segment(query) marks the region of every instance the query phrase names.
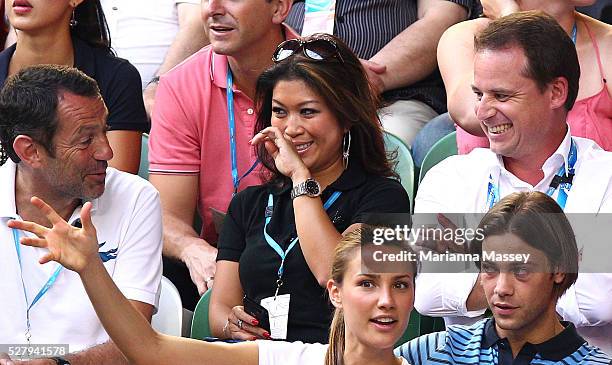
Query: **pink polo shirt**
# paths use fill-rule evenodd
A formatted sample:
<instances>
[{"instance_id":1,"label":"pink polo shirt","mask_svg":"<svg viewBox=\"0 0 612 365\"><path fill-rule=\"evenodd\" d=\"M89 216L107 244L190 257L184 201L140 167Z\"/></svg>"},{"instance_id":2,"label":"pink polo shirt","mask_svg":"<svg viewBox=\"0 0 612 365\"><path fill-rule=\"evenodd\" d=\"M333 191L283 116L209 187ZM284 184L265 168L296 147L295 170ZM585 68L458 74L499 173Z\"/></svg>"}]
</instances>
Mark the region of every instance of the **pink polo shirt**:
<instances>
[{"instance_id":1,"label":"pink polo shirt","mask_svg":"<svg viewBox=\"0 0 612 365\"><path fill-rule=\"evenodd\" d=\"M212 220L211 207L226 212L233 191L226 92L228 64L227 57L213 52L209 45L164 75L157 90L149 144L150 174L199 175L199 185L198 208L203 221L201 237L212 243L216 242L217 237ZM236 132L236 148L238 175L242 176L251 166L256 159L255 151L247 142L252 138L256 119L255 109L253 101L234 86L234 108ZM240 181L239 190L261 183L258 168ZM286 26L285 31L289 38L298 36Z\"/></svg>"}]
</instances>

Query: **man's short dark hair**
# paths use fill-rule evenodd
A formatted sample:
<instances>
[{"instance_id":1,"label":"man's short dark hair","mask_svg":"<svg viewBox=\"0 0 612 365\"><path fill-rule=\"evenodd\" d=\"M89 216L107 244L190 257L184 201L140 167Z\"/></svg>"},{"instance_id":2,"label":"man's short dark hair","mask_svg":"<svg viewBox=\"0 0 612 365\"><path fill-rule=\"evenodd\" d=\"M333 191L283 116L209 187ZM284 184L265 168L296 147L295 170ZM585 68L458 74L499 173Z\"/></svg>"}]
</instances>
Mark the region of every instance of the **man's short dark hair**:
<instances>
[{"instance_id":1,"label":"man's short dark hair","mask_svg":"<svg viewBox=\"0 0 612 365\"><path fill-rule=\"evenodd\" d=\"M575 46L572 40L554 18L540 11L527 11L514 13L500 18L491 22L485 29L474 37L474 46L476 52L487 50L502 50L514 47L519 47L523 50L527 60L523 74L536 82L542 92L556 77L564 77L568 82L568 95L564 105L568 111L572 108L578 93L580 73L580 68Z\"/></svg>"},{"instance_id":2,"label":"man's short dark hair","mask_svg":"<svg viewBox=\"0 0 612 365\"><path fill-rule=\"evenodd\" d=\"M56 65L38 65L23 69L16 74L8 78L0 94L0 166L9 158L16 163L21 162L13 148L14 139L20 135L26 135L42 145L53 156L52 142L58 125L57 109L61 92L69 92L76 95L88 97L99 97L100 93L96 81L77 69L71 67Z\"/></svg>"}]
</instances>

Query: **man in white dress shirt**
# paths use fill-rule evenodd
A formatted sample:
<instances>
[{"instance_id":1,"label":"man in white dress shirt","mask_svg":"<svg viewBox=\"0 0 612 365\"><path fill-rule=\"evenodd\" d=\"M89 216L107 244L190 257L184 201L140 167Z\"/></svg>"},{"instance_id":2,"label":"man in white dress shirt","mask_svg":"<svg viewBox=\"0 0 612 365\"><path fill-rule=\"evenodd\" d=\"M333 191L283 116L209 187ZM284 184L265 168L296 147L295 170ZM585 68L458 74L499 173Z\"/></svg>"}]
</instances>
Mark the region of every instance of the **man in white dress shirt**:
<instances>
[{"instance_id":1,"label":"man in white dress shirt","mask_svg":"<svg viewBox=\"0 0 612 365\"><path fill-rule=\"evenodd\" d=\"M571 39L553 19L543 13L523 12L501 18L493 22L475 38L475 51L473 90L478 100L475 112L490 142L490 149L477 149L467 155L450 157L430 170L419 187L415 203L415 213L474 213L485 212L502 197L517 191L542 191L552 196L566 212L579 213L612 212L612 153L605 152L593 141L571 136L565 119L577 96L580 71L576 51ZM608 353L612 352L612 306L608 303L612 293L612 274L581 274L578 280L558 302L557 311L564 319L573 322L589 343L600 347ZM417 278L415 308L422 314L445 317L447 323L472 323L484 313L486 306L483 289L478 285L477 274L424 274Z\"/></svg>"}]
</instances>

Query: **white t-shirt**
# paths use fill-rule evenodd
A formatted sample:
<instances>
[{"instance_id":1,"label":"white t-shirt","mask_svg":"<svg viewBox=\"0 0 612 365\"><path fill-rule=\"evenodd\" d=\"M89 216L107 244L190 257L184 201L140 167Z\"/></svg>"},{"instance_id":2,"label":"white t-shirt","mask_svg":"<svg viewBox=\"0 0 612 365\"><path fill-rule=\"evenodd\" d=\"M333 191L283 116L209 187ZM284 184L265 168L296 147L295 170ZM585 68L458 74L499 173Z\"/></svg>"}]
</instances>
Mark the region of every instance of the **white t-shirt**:
<instances>
[{"instance_id":1,"label":"white t-shirt","mask_svg":"<svg viewBox=\"0 0 612 365\"><path fill-rule=\"evenodd\" d=\"M269 341L265 340L258 340L259 364L262 365L322 365L325 363L325 357L328 346L327 344L308 344L300 342ZM402 365L409 365L406 360L402 358Z\"/></svg>"},{"instance_id":2,"label":"white t-shirt","mask_svg":"<svg viewBox=\"0 0 612 365\"><path fill-rule=\"evenodd\" d=\"M92 220L96 228L101 256L108 261L103 264L121 291L127 298L156 306L162 271L161 260L162 238L161 209L158 193L151 184L137 176L108 168L104 195L93 201ZM7 225L8 219L21 219L16 214L14 193L16 165L10 160L0 168L0 283L0 292L3 298L0 302L0 343L25 343L26 319L26 302L24 291L27 296L27 303L31 303L59 265L53 261L41 266L37 260L46 253L47 249L20 246L21 266L19 262L13 232ZM78 275L70 270L62 269L55 283L30 310L31 343L48 344L69 344L69 351L74 352L109 340L95 313ZM68 220L72 224L79 216L79 206ZM19 231L20 238L27 233Z\"/></svg>"},{"instance_id":3,"label":"white t-shirt","mask_svg":"<svg viewBox=\"0 0 612 365\"><path fill-rule=\"evenodd\" d=\"M163 62L168 49L174 40L179 28L177 5L181 3L188 3L200 6L200 0L102 0L101 2L107 21L111 37L111 44L118 56L126 59L137 68L141 76L143 89L153 76Z\"/></svg>"},{"instance_id":4,"label":"white t-shirt","mask_svg":"<svg viewBox=\"0 0 612 365\"><path fill-rule=\"evenodd\" d=\"M419 187L415 201L415 213L484 213L489 209L486 203L489 175L499 182L500 198L517 191L537 191L546 192L551 181L563 164L567 167L567 158L571 143L570 129L554 154L547 159L543 165L544 178L535 187L521 180L505 169L502 158L488 149L479 148L466 155L451 156L432 168L426 175ZM612 274L580 273L577 281L557 302L557 311L566 320L573 322L581 333L591 343L612 354L612 306L609 299L612 295ZM603 150L593 141L573 136L577 146L577 159L572 187L568 195L564 212L575 213L612 213L612 153ZM447 324L463 324L475 322L484 311L467 312L466 300L477 279L477 274L467 273L421 273L416 280L415 307L421 314L445 317ZM595 328L581 331L581 327L598 326Z\"/></svg>"}]
</instances>

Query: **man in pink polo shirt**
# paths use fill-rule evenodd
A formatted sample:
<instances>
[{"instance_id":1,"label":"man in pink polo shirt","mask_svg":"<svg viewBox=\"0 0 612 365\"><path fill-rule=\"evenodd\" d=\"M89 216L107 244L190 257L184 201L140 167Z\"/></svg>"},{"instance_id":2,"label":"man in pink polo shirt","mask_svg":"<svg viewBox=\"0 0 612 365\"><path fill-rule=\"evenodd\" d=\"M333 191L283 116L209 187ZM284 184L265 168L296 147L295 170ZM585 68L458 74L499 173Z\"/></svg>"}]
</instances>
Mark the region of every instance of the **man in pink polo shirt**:
<instances>
[{"instance_id":1,"label":"man in pink polo shirt","mask_svg":"<svg viewBox=\"0 0 612 365\"><path fill-rule=\"evenodd\" d=\"M225 212L233 192L261 182L256 168L250 173L257 156L247 142L252 138L256 118L253 101L256 81L260 73L272 64L271 56L280 42L287 38L296 38L296 34L282 23L291 8L292 0L211 0L202 2L202 14L210 44L163 76L158 87L153 115L150 142L150 181L160 192L163 208L164 256L184 262L200 295L210 287L214 278L217 234L213 222L211 208ZM197 233L192 226L196 206L204 224L201 233ZM179 280L174 279L180 291L185 292ZM233 92L228 93L227 85L233 82ZM235 126L233 139L230 134L230 124ZM182 297L196 302L197 294L191 298ZM228 108L233 108L233 113L228 113ZM185 306L192 307L188 300Z\"/></svg>"}]
</instances>

